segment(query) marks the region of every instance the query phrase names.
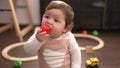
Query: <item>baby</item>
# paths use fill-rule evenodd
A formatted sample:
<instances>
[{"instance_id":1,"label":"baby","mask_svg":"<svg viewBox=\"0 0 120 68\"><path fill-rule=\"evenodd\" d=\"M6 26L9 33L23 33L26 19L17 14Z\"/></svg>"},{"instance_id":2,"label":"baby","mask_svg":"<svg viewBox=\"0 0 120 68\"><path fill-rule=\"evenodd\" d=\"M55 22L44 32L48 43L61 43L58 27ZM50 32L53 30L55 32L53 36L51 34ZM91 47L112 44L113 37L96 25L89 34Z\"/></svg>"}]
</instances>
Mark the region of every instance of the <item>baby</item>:
<instances>
[{"instance_id":1,"label":"baby","mask_svg":"<svg viewBox=\"0 0 120 68\"><path fill-rule=\"evenodd\" d=\"M38 59L40 68L81 68L81 52L77 42L76 41L74 36L71 32L71 31L73 27L74 12L71 6L66 3L62 1L51 1L48 5L45 10L45 12L42 18L42 21L41 26L48 24L51 30L50 34L49 35L46 31L42 31L41 29L35 32L28 40L24 46L25 51L28 53L35 55L37 54L38 55Z\"/></svg>"}]
</instances>

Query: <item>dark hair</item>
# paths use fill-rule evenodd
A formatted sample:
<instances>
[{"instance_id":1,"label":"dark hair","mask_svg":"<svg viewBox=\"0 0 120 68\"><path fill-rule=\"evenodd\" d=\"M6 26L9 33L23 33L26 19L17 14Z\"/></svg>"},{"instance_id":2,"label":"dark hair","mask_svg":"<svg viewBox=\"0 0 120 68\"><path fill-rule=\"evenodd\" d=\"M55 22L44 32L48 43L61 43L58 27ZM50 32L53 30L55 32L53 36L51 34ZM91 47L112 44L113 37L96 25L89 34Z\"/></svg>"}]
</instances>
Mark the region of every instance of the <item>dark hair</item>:
<instances>
[{"instance_id":1,"label":"dark hair","mask_svg":"<svg viewBox=\"0 0 120 68\"><path fill-rule=\"evenodd\" d=\"M71 30L73 27L73 22L74 16L74 12L71 6L66 3L62 1L51 1L48 5L45 10L56 9L60 9L64 12L65 16L66 23L65 26L68 30Z\"/></svg>"}]
</instances>

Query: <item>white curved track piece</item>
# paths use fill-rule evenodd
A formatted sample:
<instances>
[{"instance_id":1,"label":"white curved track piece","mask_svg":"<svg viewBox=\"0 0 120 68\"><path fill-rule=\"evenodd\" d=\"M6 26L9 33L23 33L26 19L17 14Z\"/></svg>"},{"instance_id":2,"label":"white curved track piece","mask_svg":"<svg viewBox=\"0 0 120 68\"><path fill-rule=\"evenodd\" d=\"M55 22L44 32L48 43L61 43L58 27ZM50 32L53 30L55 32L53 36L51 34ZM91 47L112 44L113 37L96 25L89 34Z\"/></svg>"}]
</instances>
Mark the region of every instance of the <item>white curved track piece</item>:
<instances>
[{"instance_id":1,"label":"white curved track piece","mask_svg":"<svg viewBox=\"0 0 120 68\"><path fill-rule=\"evenodd\" d=\"M18 42L20 43L15 43L8 46L2 50L2 56L6 59L13 61L19 60L22 61L30 61L37 60L38 57L37 56L29 57L22 58L18 57L10 56L8 53L10 50L14 48L20 46L22 46L26 43L24 42Z\"/></svg>"},{"instance_id":2,"label":"white curved track piece","mask_svg":"<svg viewBox=\"0 0 120 68\"><path fill-rule=\"evenodd\" d=\"M38 57L37 56L27 57L24 58L11 56L8 54L9 51L14 48L20 46L22 46L26 43L24 42L17 42L19 43L15 43L8 46L2 50L2 56L6 59L13 61L17 60L24 61L33 61L38 59ZM101 49L104 45L104 44L103 40L98 37L86 34L79 34L75 33L74 36L77 37L88 38L98 41L98 45L94 46L93 49L94 50L96 50ZM86 50L86 48L84 47L80 47L81 50Z\"/></svg>"},{"instance_id":3,"label":"white curved track piece","mask_svg":"<svg viewBox=\"0 0 120 68\"><path fill-rule=\"evenodd\" d=\"M76 37L89 38L97 41L98 43L99 44L95 46L94 45L93 50L97 50L102 48L104 45L104 43L102 39L98 37L87 34L81 34L77 33L79 34L75 33L74 36ZM80 47L81 50L86 50L86 48L84 47Z\"/></svg>"}]
</instances>

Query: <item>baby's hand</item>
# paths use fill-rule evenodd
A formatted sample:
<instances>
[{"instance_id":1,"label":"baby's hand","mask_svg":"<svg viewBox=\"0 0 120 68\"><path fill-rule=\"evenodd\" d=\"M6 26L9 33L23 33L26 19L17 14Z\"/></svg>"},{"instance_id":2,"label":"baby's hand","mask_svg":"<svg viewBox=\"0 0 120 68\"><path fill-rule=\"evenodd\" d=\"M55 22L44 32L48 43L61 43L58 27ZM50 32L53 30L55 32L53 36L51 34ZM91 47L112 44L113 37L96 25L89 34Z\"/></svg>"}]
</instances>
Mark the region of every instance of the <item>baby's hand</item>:
<instances>
[{"instance_id":1,"label":"baby's hand","mask_svg":"<svg viewBox=\"0 0 120 68\"><path fill-rule=\"evenodd\" d=\"M42 31L41 29L39 30L38 31L36 35L36 38L41 42L45 41L49 36L49 33L48 35L46 31Z\"/></svg>"}]
</instances>

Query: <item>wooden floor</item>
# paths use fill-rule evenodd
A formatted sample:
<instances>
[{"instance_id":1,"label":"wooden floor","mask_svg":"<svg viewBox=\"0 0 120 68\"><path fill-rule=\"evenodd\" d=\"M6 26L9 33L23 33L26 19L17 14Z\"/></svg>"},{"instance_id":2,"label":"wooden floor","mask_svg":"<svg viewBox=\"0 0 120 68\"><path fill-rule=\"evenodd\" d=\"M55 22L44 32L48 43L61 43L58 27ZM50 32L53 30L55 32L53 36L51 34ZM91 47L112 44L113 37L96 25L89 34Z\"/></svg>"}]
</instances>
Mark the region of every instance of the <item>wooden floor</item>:
<instances>
[{"instance_id":1,"label":"wooden floor","mask_svg":"<svg viewBox=\"0 0 120 68\"><path fill-rule=\"evenodd\" d=\"M84 51L82 51L82 68L86 68L85 63L86 60L92 57L96 57L99 58L100 61L99 68L120 68L120 52L119 54L120 50L120 30L111 30L113 31L109 30L110 31L106 30L102 31L103 30L99 31L99 37L104 40L105 44L105 46L101 49L94 51L94 53L92 54L88 54ZM0 34L0 53L6 46L10 46L8 45L19 42L15 33L13 30L9 30ZM9 54L13 56L23 57L24 55L26 58L27 54L25 53L24 52L24 51L22 47L20 47L16 48L18 47L15 48L11 50L10 50ZM13 61L10 61L3 58L1 54L0 59L0 68L14 68L14 66ZM22 66L20 67L23 68L39 68L38 65L37 61L38 63L37 59L36 61L27 62L23 62ZM25 42L32 34L34 32L32 31L30 32L26 35L24 37ZM81 47L83 41L82 41L79 39L77 39L77 41ZM88 45L92 43L94 44L94 42L89 42ZM85 41L88 42L88 41L89 40Z\"/></svg>"}]
</instances>

